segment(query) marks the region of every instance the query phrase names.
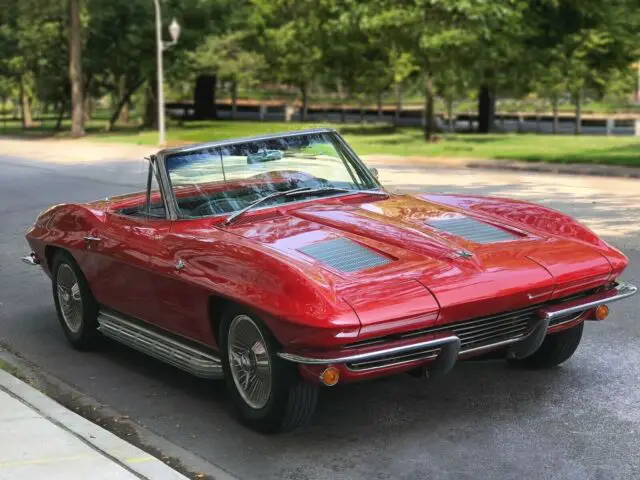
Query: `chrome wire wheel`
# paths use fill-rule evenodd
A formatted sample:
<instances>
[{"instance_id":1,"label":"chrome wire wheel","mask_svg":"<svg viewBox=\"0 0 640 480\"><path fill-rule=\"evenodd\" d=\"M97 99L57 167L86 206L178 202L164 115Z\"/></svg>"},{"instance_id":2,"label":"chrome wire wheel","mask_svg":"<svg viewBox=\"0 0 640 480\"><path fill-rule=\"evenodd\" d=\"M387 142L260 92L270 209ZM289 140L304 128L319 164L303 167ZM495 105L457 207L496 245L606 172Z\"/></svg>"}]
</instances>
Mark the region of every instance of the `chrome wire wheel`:
<instances>
[{"instance_id":1,"label":"chrome wire wheel","mask_svg":"<svg viewBox=\"0 0 640 480\"><path fill-rule=\"evenodd\" d=\"M249 407L258 410L263 408L268 402L271 393L272 371L270 359L266 341L256 323L246 315L238 315L231 322L228 333L228 346L229 366L233 380L238 392Z\"/></svg>"},{"instance_id":2,"label":"chrome wire wheel","mask_svg":"<svg viewBox=\"0 0 640 480\"><path fill-rule=\"evenodd\" d=\"M83 307L79 284L75 274L70 266L65 263L61 263L58 269L56 280L57 286L57 296L62 316L65 323L71 332L78 333L82 327L83 315Z\"/></svg>"}]
</instances>

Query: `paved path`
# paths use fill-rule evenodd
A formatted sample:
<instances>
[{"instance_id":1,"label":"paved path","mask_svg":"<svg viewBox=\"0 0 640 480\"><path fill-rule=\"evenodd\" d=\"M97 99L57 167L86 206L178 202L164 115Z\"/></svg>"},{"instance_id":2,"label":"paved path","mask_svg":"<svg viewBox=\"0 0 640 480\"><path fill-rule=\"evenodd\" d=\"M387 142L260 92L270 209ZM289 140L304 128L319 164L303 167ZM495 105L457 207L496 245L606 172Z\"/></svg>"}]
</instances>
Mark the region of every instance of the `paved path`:
<instances>
[{"instance_id":1,"label":"paved path","mask_svg":"<svg viewBox=\"0 0 640 480\"><path fill-rule=\"evenodd\" d=\"M187 480L184 476L171 469L154 457L120 439L114 435L66 409L23 382L0 370L0 476L0 480L12 480L17 478L80 480L88 479L121 480L146 479Z\"/></svg>"},{"instance_id":2,"label":"paved path","mask_svg":"<svg viewBox=\"0 0 640 480\"><path fill-rule=\"evenodd\" d=\"M402 376L323 391L314 426L291 435L265 437L246 430L231 419L221 383L198 380L112 342L100 353L79 353L68 347L56 320L48 279L16 260L26 250L22 234L42 208L60 201L83 201L141 188L144 184L144 164L114 160L89 166L47 164L0 156L0 341L85 394L156 433L159 445L179 447L242 478L251 479L508 479L640 479L640 388L640 324L638 320L639 298L613 306L610 321L586 326L582 347L564 367L549 371L533 372L508 369L503 362L463 362L445 379L432 383ZM575 215L626 252L633 263L624 278L640 283L640 194L637 180L435 169L427 167L393 166L381 170L381 179L393 188L406 191L441 191L504 195L540 202Z\"/></svg>"}]
</instances>

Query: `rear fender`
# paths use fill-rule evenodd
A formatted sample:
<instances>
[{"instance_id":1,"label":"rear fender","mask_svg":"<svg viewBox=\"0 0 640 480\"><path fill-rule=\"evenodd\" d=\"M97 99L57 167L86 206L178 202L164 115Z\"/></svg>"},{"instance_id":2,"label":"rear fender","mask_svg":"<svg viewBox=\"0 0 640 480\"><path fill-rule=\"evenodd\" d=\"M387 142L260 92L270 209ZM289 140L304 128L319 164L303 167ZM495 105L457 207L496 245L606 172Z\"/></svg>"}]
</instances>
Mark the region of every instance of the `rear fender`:
<instances>
[{"instance_id":1,"label":"rear fender","mask_svg":"<svg viewBox=\"0 0 640 480\"><path fill-rule=\"evenodd\" d=\"M76 204L60 204L47 209L40 214L33 225L26 233L26 240L37 257L42 260L40 264L47 274L51 274L50 267L47 256L47 248L55 247L64 249L70 252L76 261L81 265L86 254L84 237L88 235L96 235L104 219L104 212L93 210L84 205Z\"/></svg>"}]
</instances>

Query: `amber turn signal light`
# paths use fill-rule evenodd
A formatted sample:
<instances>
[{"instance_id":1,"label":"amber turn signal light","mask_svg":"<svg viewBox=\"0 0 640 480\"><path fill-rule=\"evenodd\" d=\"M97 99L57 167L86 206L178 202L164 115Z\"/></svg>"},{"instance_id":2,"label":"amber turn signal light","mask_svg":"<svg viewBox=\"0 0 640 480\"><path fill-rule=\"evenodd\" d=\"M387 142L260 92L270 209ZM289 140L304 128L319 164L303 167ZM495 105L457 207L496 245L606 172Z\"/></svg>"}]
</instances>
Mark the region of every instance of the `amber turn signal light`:
<instances>
[{"instance_id":1,"label":"amber turn signal light","mask_svg":"<svg viewBox=\"0 0 640 480\"><path fill-rule=\"evenodd\" d=\"M603 304L596 306L595 313L595 319L599 321L603 320L607 317L609 313L609 309L607 305Z\"/></svg>"},{"instance_id":2,"label":"amber turn signal light","mask_svg":"<svg viewBox=\"0 0 640 480\"><path fill-rule=\"evenodd\" d=\"M333 386L337 384L339 380L339 370L335 367L328 367L320 374L320 379L324 385L329 386Z\"/></svg>"}]
</instances>

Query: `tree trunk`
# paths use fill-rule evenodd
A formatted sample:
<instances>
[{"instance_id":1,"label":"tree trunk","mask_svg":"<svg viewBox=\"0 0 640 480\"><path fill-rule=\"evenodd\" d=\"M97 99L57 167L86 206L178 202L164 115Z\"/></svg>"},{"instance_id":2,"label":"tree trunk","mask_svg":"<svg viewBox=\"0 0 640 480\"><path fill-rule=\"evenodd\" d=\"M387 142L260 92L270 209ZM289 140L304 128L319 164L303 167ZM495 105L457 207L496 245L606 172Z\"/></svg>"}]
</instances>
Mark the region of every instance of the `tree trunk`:
<instances>
[{"instance_id":1,"label":"tree trunk","mask_svg":"<svg viewBox=\"0 0 640 480\"><path fill-rule=\"evenodd\" d=\"M70 20L69 33L69 77L71 89L72 137L77 138L85 135L84 126L84 113L83 86L82 63L82 45L80 15L80 0L69 0L69 16Z\"/></svg>"},{"instance_id":2,"label":"tree trunk","mask_svg":"<svg viewBox=\"0 0 640 480\"><path fill-rule=\"evenodd\" d=\"M131 97L136 90L141 86L144 81L140 81L129 90L125 91L119 99L118 103L109 120L106 130L111 131L119 117L122 122L122 110L127 109L127 119L128 117L128 109ZM157 113L155 110L151 114L155 114L153 121L157 120ZM148 113L145 109L145 123L147 120L147 115ZM148 105L145 106L148 108Z\"/></svg>"},{"instance_id":3,"label":"tree trunk","mask_svg":"<svg viewBox=\"0 0 640 480\"><path fill-rule=\"evenodd\" d=\"M122 75L119 80L118 89L118 104L116 109L116 113L119 108L119 113L117 113L117 118L118 122L124 125L128 124L130 119L129 110L129 101L130 93L127 92L127 79L126 75ZM109 121L108 131L112 129L115 122ZM121 100L125 99L124 102Z\"/></svg>"},{"instance_id":4,"label":"tree trunk","mask_svg":"<svg viewBox=\"0 0 640 480\"><path fill-rule=\"evenodd\" d=\"M449 133L455 133L453 114L453 98L449 97L448 99L447 97L447 111L448 123Z\"/></svg>"},{"instance_id":5,"label":"tree trunk","mask_svg":"<svg viewBox=\"0 0 640 480\"><path fill-rule=\"evenodd\" d=\"M379 121L381 121L383 117L382 95L382 91L380 91L379 93L378 91L377 102L377 117Z\"/></svg>"},{"instance_id":6,"label":"tree trunk","mask_svg":"<svg viewBox=\"0 0 640 480\"><path fill-rule=\"evenodd\" d=\"M485 85L481 87L478 100L478 133L490 133L493 126L495 113L495 98L494 93L489 86Z\"/></svg>"},{"instance_id":7,"label":"tree trunk","mask_svg":"<svg viewBox=\"0 0 640 480\"><path fill-rule=\"evenodd\" d=\"M403 101L403 96L402 83L397 83L396 86L396 93L395 91L396 99L396 106L394 116L394 124L398 125L400 116L402 111Z\"/></svg>"},{"instance_id":8,"label":"tree trunk","mask_svg":"<svg viewBox=\"0 0 640 480\"><path fill-rule=\"evenodd\" d=\"M20 102L22 118L22 124L23 128L31 128L33 125L33 121L31 109L31 102L25 87L23 78L21 78L20 89Z\"/></svg>"},{"instance_id":9,"label":"tree trunk","mask_svg":"<svg viewBox=\"0 0 640 480\"><path fill-rule=\"evenodd\" d=\"M434 112L434 95L433 80L430 72L425 72L424 75L425 100L424 123L424 137L427 142L431 141L432 138L435 131Z\"/></svg>"},{"instance_id":10,"label":"tree trunk","mask_svg":"<svg viewBox=\"0 0 640 480\"><path fill-rule=\"evenodd\" d=\"M559 122L558 115L558 100L557 95L554 94L552 97L552 110L553 114L552 129L552 133L557 135L558 131Z\"/></svg>"},{"instance_id":11,"label":"tree trunk","mask_svg":"<svg viewBox=\"0 0 640 480\"><path fill-rule=\"evenodd\" d=\"M130 102L127 95L127 101L126 101L122 104L122 108L120 110L118 118L119 123L126 125L130 122Z\"/></svg>"},{"instance_id":12,"label":"tree trunk","mask_svg":"<svg viewBox=\"0 0 640 480\"><path fill-rule=\"evenodd\" d=\"M147 82L146 91L144 122L144 127L156 129L158 128L158 120L157 87L157 82L151 80Z\"/></svg>"},{"instance_id":13,"label":"tree trunk","mask_svg":"<svg viewBox=\"0 0 640 480\"><path fill-rule=\"evenodd\" d=\"M57 119L56 121L55 130L60 130L61 126L64 116L66 104L64 100L60 102Z\"/></svg>"},{"instance_id":14,"label":"tree trunk","mask_svg":"<svg viewBox=\"0 0 640 480\"><path fill-rule=\"evenodd\" d=\"M581 119L582 111L582 102L583 92L582 88L575 92L574 96L575 100L575 123L574 134L577 135L581 134L582 130L582 117Z\"/></svg>"},{"instance_id":15,"label":"tree trunk","mask_svg":"<svg viewBox=\"0 0 640 480\"><path fill-rule=\"evenodd\" d=\"M231 85L231 98L232 102L231 109L231 119L235 119L236 118L237 110L237 100L238 86L236 81L234 81Z\"/></svg>"},{"instance_id":16,"label":"tree trunk","mask_svg":"<svg viewBox=\"0 0 640 480\"><path fill-rule=\"evenodd\" d=\"M94 102L92 97L90 96L85 96L84 116L85 122L87 122L91 120L93 115L94 109Z\"/></svg>"},{"instance_id":17,"label":"tree trunk","mask_svg":"<svg viewBox=\"0 0 640 480\"><path fill-rule=\"evenodd\" d=\"M301 84L300 89L302 97L302 104L301 119L303 122L307 120L308 112L308 87L306 83L302 83L304 84Z\"/></svg>"}]
</instances>

